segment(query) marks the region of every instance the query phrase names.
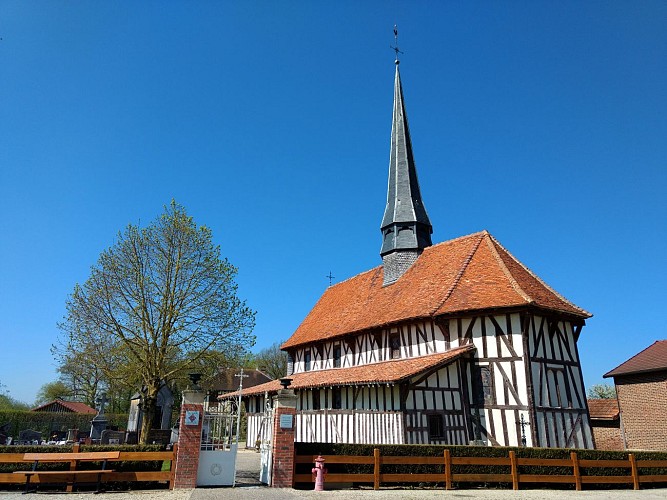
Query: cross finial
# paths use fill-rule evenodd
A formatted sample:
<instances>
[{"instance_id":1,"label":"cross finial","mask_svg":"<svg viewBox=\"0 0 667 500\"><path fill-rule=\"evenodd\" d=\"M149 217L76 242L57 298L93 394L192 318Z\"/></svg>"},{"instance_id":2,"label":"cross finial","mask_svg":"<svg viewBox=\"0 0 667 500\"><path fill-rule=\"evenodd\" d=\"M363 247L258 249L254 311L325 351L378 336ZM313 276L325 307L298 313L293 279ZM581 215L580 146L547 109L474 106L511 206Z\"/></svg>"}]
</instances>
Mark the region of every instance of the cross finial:
<instances>
[{"instance_id":1,"label":"cross finial","mask_svg":"<svg viewBox=\"0 0 667 500\"><path fill-rule=\"evenodd\" d=\"M329 286L333 285L332 284L332 280L336 277L334 275L333 277L331 270L328 275L324 276L328 278L329 278Z\"/></svg>"},{"instance_id":2,"label":"cross finial","mask_svg":"<svg viewBox=\"0 0 667 500\"><path fill-rule=\"evenodd\" d=\"M398 39L398 30L397 25L394 25L393 32L394 32L395 44L394 46L389 45L395 52L395 63L397 66L400 62L398 54L402 54L403 52L399 50L397 39Z\"/></svg>"}]
</instances>

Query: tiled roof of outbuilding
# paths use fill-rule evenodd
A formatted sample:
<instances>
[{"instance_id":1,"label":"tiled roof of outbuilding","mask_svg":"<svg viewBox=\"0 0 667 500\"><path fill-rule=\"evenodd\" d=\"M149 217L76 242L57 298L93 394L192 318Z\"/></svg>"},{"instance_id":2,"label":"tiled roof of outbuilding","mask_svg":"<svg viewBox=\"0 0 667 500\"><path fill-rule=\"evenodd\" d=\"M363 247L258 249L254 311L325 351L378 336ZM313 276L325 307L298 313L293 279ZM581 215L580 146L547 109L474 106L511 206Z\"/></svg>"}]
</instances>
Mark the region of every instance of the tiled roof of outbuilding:
<instances>
[{"instance_id":1,"label":"tiled roof of outbuilding","mask_svg":"<svg viewBox=\"0 0 667 500\"><path fill-rule=\"evenodd\" d=\"M291 337L282 345L283 349L337 337L347 334L412 319L479 310L531 305L584 318L591 317L590 313L568 301L548 286L515 258L486 230L428 247L398 281L391 285L383 287L383 267L379 266L328 288Z\"/></svg>"},{"instance_id":2,"label":"tiled roof of outbuilding","mask_svg":"<svg viewBox=\"0 0 667 500\"><path fill-rule=\"evenodd\" d=\"M667 370L667 340L659 340L604 375L604 378L640 373Z\"/></svg>"},{"instance_id":3,"label":"tiled roof of outbuilding","mask_svg":"<svg viewBox=\"0 0 667 500\"><path fill-rule=\"evenodd\" d=\"M66 401L58 399L55 400L34 408L30 411L38 411L57 412L68 413L91 414L96 414L97 410L81 402Z\"/></svg>"},{"instance_id":4,"label":"tiled roof of outbuilding","mask_svg":"<svg viewBox=\"0 0 667 500\"><path fill-rule=\"evenodd\" d=\"M589 414L591 419L598 420L614 420L619 418L619 408L617 399L613 398L613 399L588 399Z\"/></svg>"},{"instance_id":5,"label":"tiled roof of outbuilding","mask_svg":"<svg viewBox=\"0 0 667 500\"><path fill-rule=\"evenodd\" d=\"M446 352L411 358L387 361L344 368L337 368L296 373L289 376L292 381L289 388L296 389L304 389L318 387L361 385L371 385L396 383L434 368L446 365L475 349L473 345L465 345ZM273 381L253 387L243 391L244 396L278 391L281 387L280 380ZM236 393L230 393L219 397L222 398L233 397Z\"/></svg>"}]
</instances>

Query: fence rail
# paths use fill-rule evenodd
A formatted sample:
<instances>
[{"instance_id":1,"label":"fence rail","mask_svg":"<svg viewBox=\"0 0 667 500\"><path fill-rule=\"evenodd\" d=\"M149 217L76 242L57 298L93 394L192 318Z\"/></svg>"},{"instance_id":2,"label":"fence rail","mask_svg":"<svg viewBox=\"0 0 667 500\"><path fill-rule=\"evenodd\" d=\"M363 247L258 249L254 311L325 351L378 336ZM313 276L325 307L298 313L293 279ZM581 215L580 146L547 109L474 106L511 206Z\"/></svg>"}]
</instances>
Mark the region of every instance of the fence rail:
<instances>
[{"instance_id":1,"label":"fence rail","mask_svg":"<svg viewBox=\"0 0 667 500\"><path fill-rule=\"evenodd\" d=\"M446 490L452 489L455 482L511 483L514 490L518 490L521 483L549 483L574 484L577 491L581 490L583 484L631 484L636 491L642 483L667 482L667 474L657 474L645 475L639 474L639 469L667 468L667 460L636 460L634 454L630 453L627 460L597 460L579 459L576 452L570 452L570 459L519 458L514 451L509 451L508 457L452 457L450 450L444 450L443 456L381 456L380 449L375 448L373 456L323 455L326 464L373 464L373 473L331 473L326 476L326 482L351 483L373 483L374 489L378 490L381 484L426 482L435 483L444 483ZM382 473L383 465L442 465L443 469L441 473ZM458 465L477 466L499 466L508 468L506 473L453 473L453 467ZM528 466L549 467L571 467L571 474L525 474L520 472L520 467ZM582 467L589 472L596 469L606 468L627 469L628 475L581 475ZM313 464L318 455L296 455L296 464ZM294 474L294 483L305 483L314 481L312 474Z\"/></svg>"},{"instance_id":2,"label":"fence rail","mask_svg":"<svg viewBox=\"0 0 667 500\"><path fill-rule=\"evenodd\" d=\"M108 461L109 467L113 468L115 464L122 462L164 461L170 461L169 470L149 471L118 471L105 474L101 482L131 482L164 481L169 483L169 489L173 488L175 476L176 445L172 451L145 452L135 452L121 451L118 459ZM24 453L0 453L0 464L18 464L17 468L24 467L26 463L23 459ZM0 484L23 484L27 481L25 475L9 472L0 474ZM71 478L65 476L59 479L49 478L49 484L59 483L66 484L71 483ZM77 461L72 461L69 466L71 471L77 471ZM31 483L40 484L39 476L37 475L31 479ZM75 444L71 452L78 453L80 449L79 445Z\"/></svg>"}]
</instances>

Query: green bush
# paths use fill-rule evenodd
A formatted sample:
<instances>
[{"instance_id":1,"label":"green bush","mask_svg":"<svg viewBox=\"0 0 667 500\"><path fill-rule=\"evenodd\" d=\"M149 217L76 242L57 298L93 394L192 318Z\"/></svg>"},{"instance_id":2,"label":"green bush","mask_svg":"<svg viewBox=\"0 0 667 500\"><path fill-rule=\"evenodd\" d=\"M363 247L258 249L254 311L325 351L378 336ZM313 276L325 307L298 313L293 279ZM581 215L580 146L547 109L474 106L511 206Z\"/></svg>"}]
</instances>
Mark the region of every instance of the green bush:
<instances>
[{"instance_id":1,"label":"green bush","mask_svg":"<svg viewBox=\"0 0 667 500\"><path fill-rule=\"evenodd\" d=\"M91 426L91 421L95 415L87 414L44 412L21 411L13 410L4 410L0 412L0 425L10 423L10 428L9 435L16 441L21 431L29 429L42 433L42 438L48 440L49 436L55 431L62 433L66 432L70 429L77 429L85 433L89 431ZM104 414L109 422L109 426L117 427L122 429L126 427L128 419L128 414Z\"/></svg>"}]
</instances>

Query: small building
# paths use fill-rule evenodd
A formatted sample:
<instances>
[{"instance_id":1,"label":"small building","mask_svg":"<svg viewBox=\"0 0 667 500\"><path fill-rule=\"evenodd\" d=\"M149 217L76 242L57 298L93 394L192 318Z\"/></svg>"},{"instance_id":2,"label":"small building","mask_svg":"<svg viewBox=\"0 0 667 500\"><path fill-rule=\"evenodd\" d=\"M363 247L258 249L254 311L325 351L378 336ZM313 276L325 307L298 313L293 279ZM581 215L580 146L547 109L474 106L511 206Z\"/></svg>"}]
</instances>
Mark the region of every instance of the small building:
<instances>
[{"instance_id":1,"label":"small building","mask_svg":"<svg viewBox=\"0 0 667 500\"><path fill-rule=\"evenodd\" d=\"M30 411L37 412L69 413L88 414L97 415L97 410L81 402L60 400L62 399L57 399L52 401L31 409Z\"/></svg>"},{"instance_id":2,"label":"small building","mask_svg":"<svg viewBox=\"0 0 667 500\"><path fill-rule=\"evenodd\" d=\"M617 399L589 399L588 404L590 419L597 450L623 450L624 446L621 432L620 421L620 414Z\"/></svg>"},{"instance_id":3,"label":"small building","mask_svg":"<svg viewBox=\"0 0 667 500\"><path fill-rule=\"evenodd\" d=\"M613 378L616 390L620 415L620 425L625 448L636 450L667 450L667 340L659 340L604 375L604 378Z\"/></svg>"},{"instance_id":4,"label":"small building","mask_svg":"<svg viewBox=\"0 0 667 500\"><path fill-rule=\"evenodd\" d=\"M209 405L217 402L219 396L237 391L239 387L241 379L241 369L237 368L221 368L215 376L202 384L208 395ZM259 369L243 369L243 388L244 390L269 382L274 379Z\"/></svg>"}]
</instances>

